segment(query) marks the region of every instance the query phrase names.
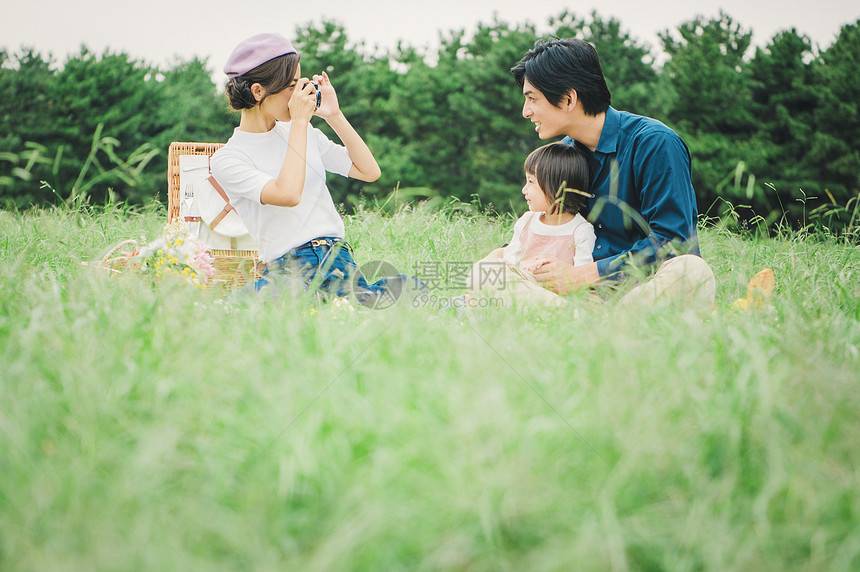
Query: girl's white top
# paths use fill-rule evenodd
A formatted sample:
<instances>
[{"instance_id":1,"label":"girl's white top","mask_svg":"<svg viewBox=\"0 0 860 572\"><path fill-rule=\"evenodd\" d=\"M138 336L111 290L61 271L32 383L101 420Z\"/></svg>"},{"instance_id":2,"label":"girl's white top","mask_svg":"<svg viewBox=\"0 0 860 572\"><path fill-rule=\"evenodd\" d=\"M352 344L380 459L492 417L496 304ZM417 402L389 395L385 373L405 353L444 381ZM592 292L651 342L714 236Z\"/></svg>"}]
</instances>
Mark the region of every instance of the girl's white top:
<instances>
[{"instance_id":1,"label":"girl's white top","mask_svg":"<svg viewBox=\"0 0 860 572\"><path fill-rule=\"evenodd\" d=\"M270 262L292 249L321 236L344 237L344 225L326 185L326 172L347 176L353 164L346 148L331 141L319 130L308 124L305 181L300 202L295 208L260 204L262 188L279 174L287 152L294 152L288 148L291 122L279 122L267 133L249 133L236 129L224 147L213 155L211 163L212 174L224 189L257 246L261 262Z\"/></svg>"},{"instance_id":2,"label":"girl's white top","mask_svg":"<svg viewBox=\"0 0 860 572\"><path fill-rule=\"evenodd\" d=\"M531 272L535 269L535 258L543 256L562 260L576 266L592 263L595 238L593 227L585 218L578 214L569 222L559 225L549 225L541 222L540 215L544 213L528 211L515 224L513 237L510 242L504 249L504 262L509 265L516 266Z\"/></svg>"}]
</instances>

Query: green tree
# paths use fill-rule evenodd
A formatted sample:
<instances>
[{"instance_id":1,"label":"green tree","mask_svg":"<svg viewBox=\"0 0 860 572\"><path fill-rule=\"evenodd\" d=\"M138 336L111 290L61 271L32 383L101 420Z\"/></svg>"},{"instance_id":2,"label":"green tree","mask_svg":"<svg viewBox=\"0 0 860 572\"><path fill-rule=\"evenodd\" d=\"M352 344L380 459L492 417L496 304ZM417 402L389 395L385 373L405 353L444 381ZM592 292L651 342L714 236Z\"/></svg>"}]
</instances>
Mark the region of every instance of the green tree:
<instances>
[{"instance_id":1,"label":"green tree","mask_svg":"<svg viewBox=\"0 0 860 572\"><path fill-rule=\"evenodd\" d=\"M744 29L722 10L718 18L706 19L702 17L683 23L678 28L679 40L667 31L660 34L664 49L670 58L664 65L663 72L675 95L672 107L669 111L667 123L683 137L689 148L693 159L693 184L696 191L700 211L706 211L718 199L718 189L724 186L726 178L735 173L740 161L747 160L753 150L749 144L750 138L757 130L757 124L751 109L752 104L750 80L746 58L751 42L751 32Z\"/></svg>"},{"instance_id":2,"label":"green tree","mask_svg":"<svg viewBox=\"0 0 860 572\"><path fill-rule=\"evenodd\" d=\"M755 131L756 123L750 111L750 86L745 57L750 47L752 34L734 22L730 16L721 11L719 18L705 20L702 16L682 24L677 28L681 39L677 40L667 31L660 34L664 49L671 58L665 65L664 70L667 74L677 95L670 117L671 121L688 132L715 133L731 136L747 136Z\"/></svg>"},{"instance_id":3,"label":"green tree","mask_svg":"<svg viewBox=\"0 0 860 572\"><path fill-rule=\"evenodd\" d=\"M177 141L225 142L229 138L238 119L238 114L229 109L229 104L222 88L216 86L212 80L206 61L194 58L187 61L181 60L174 62L170 67L159 74L159 90L165 104L159 108L158 123L163 130L151 141L158 146L166 148L170 142Z\"/></svg>"},{"instance_id":4,"label":"green tree","mask_svg":"<svg viewBox=\"0 0 860 572\"><path fill-rule=\"evenodd\" d=\"M396 123L389 115L385 103L390 97L393 82L397 80L397 74L389 67L387 57L380 58L368 53L363 43L351 43L341 23L324 19L320 24L309 23L296 29L294 43L301 53L302 76L309 77L326 71L337 91L339 103L345 115L366 141L377 158L384 175L389 171L386 164L387 138L396 136ZM337 177L328 177L328 184L334 198L339 202L353 200L365 191L375 191L380 184L370 185L365 182ZM330 137L337 140L333 132L323 121L315 120L314 124Z\"/></svg>"},{"instance_id":5,"label":"green tree","mask_svg":"<svg viewBox=\"0 0 860 572\"><path fill-rule=\"evenodd\" d=\"M138 203L158 198L165 185L166 151L170 141L225 141L232 131L233 124L223 94L218 94L204 62L199 60L179 61L165 71L142 64L122 53L95 55L83 47L80 53L68 58L61 71L30 49L16 56L2 52L0 70L0 120L3 134L0 138L0 187L5 202L22 206L56 201L86 187L88 197L95 202L103 201L110 189L119 198ZM49 187L39 188L42 180L49 182ZM154 161L151 149L158 150Z\"/></svg>"},{"instance_id":6,"label":"green tree","mask_svg":"<svg viewBox=\"0 0 860 572\"><path fill-rule=\"evenodd\" d=\"M649 48L631 37L627 31L623 30L619 21L614 18L604 19L594 10L587 19L579 18L572 12L564 11L557 17L550 18L549 22L555 36L561 38L577 37L593 44L598 51L606 80L612 94L612 105L617 109L627 110L639 114L659 118L665 117L671 98L671 88L659 80Z\"/></svg>"},{"instance_id":7,"label":"green tree","mask_svg":"<svg viewBox=\"0 0 860 572\"><path fill-rule=\"evenodd\" d=\"M55 129L55 103L51 97L56 70L52 57L45 58L31 48L24 48L15 54L0 50L0 154L0 177L3 181L0 190L4 202L20 205L26 205L51 199L50 192L39 188L39 178L51 173L54 166L57 148L47 149Z\"/></svg>"},{"instance_id":8,"label":"green tree","mask_svg":"<svg viewBox=\"0 0 860 572\"><path fill-rule=\"evenodd\" d=\"M860 55L860 19L855 23L843 26L836 41L823 53L814 68L815 82L819 89L822 104L815 110L815 121L816 129L811 146L810 157L821 165L822 170L820 182L844 200L857 195L860 190L860 150L857 143L860 139Z\"/></svg>"},{"instance_id":9,"label":"green tree","mask_svg":"<svg viewBox=\"0 0 860 572\"><path fill-rule=\"evenodd\" d=\"M468 41L464 30L452 32L443 38L435 59L419 55L414 48L401 46L396 50L378 55L365 54L363 45L351 45L340 24L325 22L298 30L296 43L302 50L303 74L326 68L332 76L342 108L375 153L383 174L381 180L371 185L331 178L329 186L338 201L354 199L364 192L384 197L395 188L420 196L455 196L466 199L476 195L483 202L506 203L517 198L520 186L522 160L532 145L529 126L520 116L521 96L508 70L534 42L534 29L518 31L501 22L480 26Z\"/></svg>"},{"instance_id":10,"label":"green tree","mask_svg":"<svg viewBox=\"0 0 860 572\"><path fill-rule=\"evenodd\" d=\"M99 56L82 47L80 53L67 59L62 69L57 75L54 94L57 112L57 123L53 144L61 144L72 152L64 154L59 174L58 189L68 192L73 181L77 180L83 160L91 146L93 135L102 124L104 133L119 141L115 152L123 158L145 143L152 141L165 127L161 121L159 110L167 103L158 81L158 70L133 60L126 54L107 51ZM150 194L151 188L142 193L121 179L109 177L91 191L92 199L97 202L105 199L108 188L114 188L122 198L142 199L142 194Z\"/></svg>"},{"instance_id":11,"label":"green tree","mask_svg":"<svg viewBox=\"0 0 860 572\"><path fill-rule=\"evenodd\" d=\"M231 111L223 89L216 88L205 60L194 58L190 60L177 60L165 70L157 74L156 88L159 100L164 103L156 110L156 133L148 140L160 153L146 171L144 180L139 187L140 194L132 197L136 202L158 197L165 201L167 161L167 150L171 142L177 141L196 142L226 142L238 122L238 113Z\"/></svg>"},{"instance_id":12,"label":"green tree","mask_svg":"<svg viewBox=\"0 0 860 572\"><path fill-rule=\"evenodd\" d=\"M819 189L820 166L809 160L809 148L816 129L814 115L819 105L820 95L813 76L814 55L808 38L791 29L776 34L764 48L758 48L749 65L752 104L751 108L758 121L758 131L748 146L749 152L744 159L748 168L760 181L752 196L744 196L756 211L790 210L796 203L792 197L797 195L797 189Z\"/></svg>"},{"instance_id":13,"label":"green tree","mask_svg":"<svg viewBox=\"0 0 860 572\"><path fill-rule=\"evenodd\" d=\"M844 204L860 189L860 152L854 142L860 139L860 71L856 54L860 53L860 22L844 27L835 43L817 56L805 37L792 30L778 34L750 58L751 34L722 11L716 19L696 18L660 36L669 61L657 69L648 47L633 39L614 18L604 19L594 12L583 19L566 10L549 21L552 37L579 37L596 45L617 107L663 120L685 138L694 160L693 177L702 211L721 196L762 209L791 209L799 188L823 198L825 190ZM295 43L302 52L303 73L308 76L326 70L331 76L346 114L368 143L382 167L382 179L372 184L331 176L329 185L337 202L353 202L365 194L385 198L398 186L402 195L475 198L504 210L521 210L521 163L529 151L542 144L521 116L522 96L508 71L538 39L532 24L512 25L496 20L473 29L442 33L440 49L426 53L404 43L390 51L369 51L364 44L351 42L338 22L309 23L296 29ZM60 66L29 48L14 54L0 50L0 192L5 203L25 205L56 200L49 189L39 189L39 181L46 180L65 198L73 187L85 188L93 201L102 200L111 188L121 198L138 203L160 195L165 185L166 149L171 140L225 141L236 123L220 90L213 84L205 60L178 61L161 70L119 53L92 54L84 47ZM746 176L750 184L734 184L735 174ZM324 122L314 123L334 138ZM127 161L141 147L147 152Z\"/></svg>"},{"instance_id":14,"label":"green tree","mask_svg":"<svg viewBox=\"0 0 860 572\"><path fill-rule=\"evenodd\" d=\"M0 49L0 149L13 151L22 145L27 135L43 138L51 132L51 116L53 104L50 98L51 86L55 72L55 66L51 58L45 59L31 48L26 48L15 54ZM26 115L32 119L23 125L19 119L21 115Z\"/></svg>"},{"instance_id":15,"label":"green tree","mask_svg":"<svg viewBox=\"0 0 860 572\"><path fill-rule=\"evenodd\" d=\"M464 180L475 182L460 191L460 197L467 198L467 189L474 188L482 202L491 202L500 208L508 208L512 203L517 211L522 203L521 191L523 178L522 165L528 153L543 143L535 136L532 124L522 117L523 96L509 70L534 43L534 30L527 26L520 28L496 20L491 25L479 25L460 62L458 80L455 89L449 98L453 127L461 136L464 156L468 158L463 175Z\"/></svg>"},{"instance_id":16,"label":"green tree","mask_svg":"<svg viewBox=\"0 0 860 572\"><path fill-rule=\"evenodd\" d=\"M535 36L533 28L517 29L499 21L488 24L480 24L470 41L463 30L454 31L442 38L437 63L432 66L422 61L413 62L397 83L392 97L402 138L402 148L418 170L409 169L419 178L401 178L400 185L426 187L438 190L443 196L455 196L467 201L470 197L505 208L510 202L518 203L522 177L522 162L530 149L538 144L529 125L521 116L522 96L508 71L534 43Z\"/></svg>"}]
</instances>

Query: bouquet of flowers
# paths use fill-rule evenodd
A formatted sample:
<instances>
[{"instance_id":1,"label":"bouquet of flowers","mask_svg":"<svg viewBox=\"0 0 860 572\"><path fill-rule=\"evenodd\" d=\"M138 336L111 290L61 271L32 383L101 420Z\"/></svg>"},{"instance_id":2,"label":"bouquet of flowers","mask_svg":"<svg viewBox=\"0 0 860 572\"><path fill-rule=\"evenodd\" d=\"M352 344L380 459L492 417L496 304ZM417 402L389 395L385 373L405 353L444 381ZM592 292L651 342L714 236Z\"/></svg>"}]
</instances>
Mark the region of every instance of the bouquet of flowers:
<instances>
[{"instance_id":1,"label":"bouquet of flowers","mask_svg":"<svg viewBox=\"0 0 860 572\"><path fill-rule=\"evenodd\" d=\"M158 238L142 247L126 252L121 253L119 265L140 275L149 275L159 279L165 276L174 276L185 280L196 287L203 288L215 274L214 259L208 252L204 243L189 233L187 227L178 220L166 225ZM103 263L111 269L116 269L118 259L110 259L106 258ZM134 243L134 241L127 241L123 244Z\"/></svg>"}]
</instances>

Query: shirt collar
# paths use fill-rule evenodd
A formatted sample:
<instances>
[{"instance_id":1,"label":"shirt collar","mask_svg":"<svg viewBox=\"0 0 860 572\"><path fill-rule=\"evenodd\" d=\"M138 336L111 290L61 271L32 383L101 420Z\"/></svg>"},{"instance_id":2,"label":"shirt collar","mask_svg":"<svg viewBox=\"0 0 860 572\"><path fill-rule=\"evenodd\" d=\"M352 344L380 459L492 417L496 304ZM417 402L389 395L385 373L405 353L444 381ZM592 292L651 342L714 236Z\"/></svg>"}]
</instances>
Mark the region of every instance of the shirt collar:
<instances>
[{"instance_id":1,"label":"shirt collar","mask_svg":"<svg viewBox=\"0 0 860 572\"><path fill-rule=\"evenodd\" d=\"M620 127L620 113L611 107L607 108L604 123L599 141L597 146L594 152L608 154L617 152Z\"/></svg>"}]
</instances>

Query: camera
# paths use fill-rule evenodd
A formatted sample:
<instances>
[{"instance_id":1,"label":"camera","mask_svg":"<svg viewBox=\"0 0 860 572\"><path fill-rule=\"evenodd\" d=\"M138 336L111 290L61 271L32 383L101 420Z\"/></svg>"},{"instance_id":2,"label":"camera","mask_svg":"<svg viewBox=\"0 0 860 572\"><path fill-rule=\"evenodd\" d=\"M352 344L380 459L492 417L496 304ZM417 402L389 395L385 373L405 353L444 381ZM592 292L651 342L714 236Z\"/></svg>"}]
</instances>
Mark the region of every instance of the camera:
<instances>
[{"instance_id":1,"label":"camera","mask_svg":"<svg viewBox=\"0 0 860 572\"><path fill-rule=\"evenodd\" d=\"M315 109L318 109L320 107L321 103L322 96L317 83L313 83L316 99ZM310 82L303 84L302 89L303 89L311 82Z\"/></svg>"}]
</instances>

